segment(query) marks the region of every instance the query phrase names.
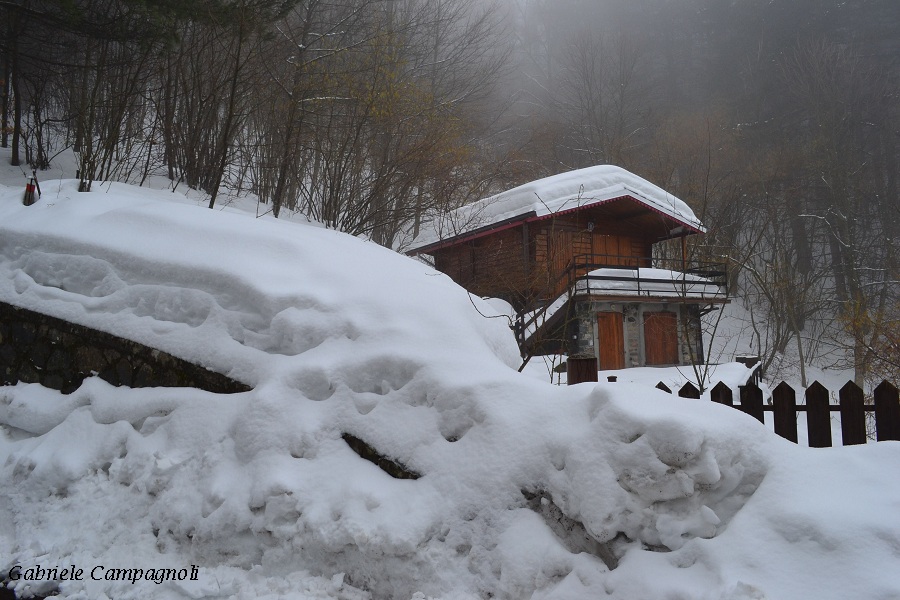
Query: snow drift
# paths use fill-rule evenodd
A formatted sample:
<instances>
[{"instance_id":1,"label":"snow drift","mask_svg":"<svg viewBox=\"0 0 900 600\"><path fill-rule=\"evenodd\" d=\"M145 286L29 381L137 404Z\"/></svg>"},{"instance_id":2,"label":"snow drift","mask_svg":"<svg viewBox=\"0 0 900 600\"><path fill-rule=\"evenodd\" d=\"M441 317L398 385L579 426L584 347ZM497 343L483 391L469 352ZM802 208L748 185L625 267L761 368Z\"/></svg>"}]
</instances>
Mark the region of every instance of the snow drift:
<instances>
[{"instance_id":1,"label":"snow drift","mask_svg":"<svg viewBox=\"0 0 900 600\"><path fill-rule=\"evenodd\" d=\"M94 377L68 396L25 383L0 389L0 570L38 565L199 568L198 581L138 582L104 581L10 582L22 594L58 589L62 597L170 598L732 598L849 597L896 598L900 593L895 567L900 554L900 483L882 478L881 470L900 459L900 444L823 451L795 448L738 411L631 384L580 385L561 389L521 375L513 369L518 355L506 319L432 269L373 244L320 228L197 208L178 196L112 184L90 194L76 194L74 181L43 185L59 191L29 208L21 207L18 190L0 188L0 300L143 342L246 382L254 391L229 396L181 388L117 389ZM411 476L399 479L360 455L367 452ZM825 562L836 567L812 575Z\"/></svg>"}]
</instances>

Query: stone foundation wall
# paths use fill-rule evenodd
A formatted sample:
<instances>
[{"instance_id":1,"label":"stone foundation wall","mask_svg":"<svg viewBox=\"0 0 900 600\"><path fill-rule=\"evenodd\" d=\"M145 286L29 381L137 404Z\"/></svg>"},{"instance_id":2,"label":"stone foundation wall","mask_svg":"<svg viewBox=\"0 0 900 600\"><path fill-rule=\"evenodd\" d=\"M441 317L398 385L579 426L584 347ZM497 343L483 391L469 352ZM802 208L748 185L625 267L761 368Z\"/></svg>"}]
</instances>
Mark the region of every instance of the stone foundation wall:
<instances>
[{"instance_id":1,"label":"stone foundation wall","mask_svg":"<svg viewBox=\"0 0 900 600\"><path fill-rule=\"evenodd\" d=\"M0 303L0 385L11 385L18 382L37 383L69 394L77 389L85 378L95 374L114 386L147 387L193 387L217 393L236 393L250 390L249 386L166 353L119 337L4 303Z\"/></svg>"},{"instance_id":2,"label":"stone foundation wall","mask_svg":"<svg viewBox=\"0 0 900 600\"><path fill-rule=\"evenodd\" d=\"M626 367L634 367L641 366L642 351L641 350L641 344L643 337L639 310L640 304L623 304L623 333L625 340L626 353L625 360Z\"/></svg>"},{"instance_id":3,"label":"stone foundation wall","mask_svg":"<svg viewBox=\"0 0 900 600\"><path fill-rule=\"evenodd\" d=\"M574 316L569 325L566 335L566 342L569 359L592 359L596 357L594 322L596 318L594 310L594 304L590 302L580 302L575 304L574 311Z\"/></svg>"},{"instance_id":4,"label":"stone foundation wall","mask_svg":"<svg viewBox=\"0 0 900 600\"><path fill-rule=\"evenodd\" d=\"M596 312L621 312L623 316L623 329L625 360L626 368L644 365L644 351L643 311L648 310L658 311L662 307L677 314L680 364L689 366L692 362L703 363L703 349L701 325L698 306L675 303L617 303L585 301L576 304L573 315L566 332L566 347L570 358L583 359L599 357L599 349L597 345Z\"/></svg>"}]
</instances>

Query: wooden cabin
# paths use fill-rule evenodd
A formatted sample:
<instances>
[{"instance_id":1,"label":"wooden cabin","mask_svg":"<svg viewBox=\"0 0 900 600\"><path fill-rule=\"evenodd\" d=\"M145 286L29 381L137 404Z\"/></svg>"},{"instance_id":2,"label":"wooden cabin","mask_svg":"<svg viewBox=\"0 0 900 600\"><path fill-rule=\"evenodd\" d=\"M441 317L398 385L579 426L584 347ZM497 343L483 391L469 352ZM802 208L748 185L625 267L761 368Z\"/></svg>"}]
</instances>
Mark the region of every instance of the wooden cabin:
<instances>
[{"instance_id":1,"label":"wooden cabin","mask_svg":"<svg viewBox=\"0 0 900 600\"><path fill-rule=\"evenodd\" d=\"M703 360L700 316L715 305L725 302L724 269L719 265L701 265L687 261L685 236L705 234L705 229L688 205L651 183L623 169L606 165L573 171L535 181L463 207L439 218L416 239L409 253L431 255L435 266L475 295L505 299L516 310L516 334L524 354L567 353L570 365L588 363L587 371L617 369L635 366L682 365ZM664 258L663 245L671 254L674 247L674 258Z\"/></svg>"}]
</instances>

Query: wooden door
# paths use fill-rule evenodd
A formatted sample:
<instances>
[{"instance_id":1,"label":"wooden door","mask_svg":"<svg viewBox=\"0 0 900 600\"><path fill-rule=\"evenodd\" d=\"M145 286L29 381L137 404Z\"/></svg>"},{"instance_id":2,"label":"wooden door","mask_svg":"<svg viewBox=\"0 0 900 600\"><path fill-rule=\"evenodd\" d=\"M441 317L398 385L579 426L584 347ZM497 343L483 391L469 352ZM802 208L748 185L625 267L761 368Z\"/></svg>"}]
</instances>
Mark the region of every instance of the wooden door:
<instances>
[{"instance_id":1,"label":"wooden door","mask_svg":"<svg viewBox=\"0 0 900 600\"><path fill-rule=\"evenodd\" d=\"M599 370L625 369L623 322L623 313L615 312L599 312L597 316L599 352Z\"/></svg>"},{"instance_id":2,"label":"wooden door","mask_svg":"<svg viewBox=\"0 0 900 600\"><path fill-rule=\"evenodd\" d=\"M679 364L677 317L676 313L665 311L657 312L644 312L645 365L650 366Z\"/></svg>"},{"instance_id":3,"label":"wooden door","mask_svg":"<svg viewBox=\"0 0 900 600\"><path fill-rule=\"evenodd\" d=\"M650 266L647 259L650 255L650 244L634 237L615 235L594 231L592 238L592 252L597 262L614 266L620 266L635 267L642 266L646 267Z\"/></svg>"}]
</instances>

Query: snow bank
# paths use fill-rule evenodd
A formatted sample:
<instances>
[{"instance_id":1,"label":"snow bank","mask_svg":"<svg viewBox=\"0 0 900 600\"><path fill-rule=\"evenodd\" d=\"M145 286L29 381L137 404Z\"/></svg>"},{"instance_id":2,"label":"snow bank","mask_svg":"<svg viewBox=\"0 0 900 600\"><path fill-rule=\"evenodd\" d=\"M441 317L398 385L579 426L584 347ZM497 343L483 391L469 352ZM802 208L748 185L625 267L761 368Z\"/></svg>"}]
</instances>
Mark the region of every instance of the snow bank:
<instances>
[{"instance_id":1,"label":"snow bank","mask_svg":"<svg viewBox=\"0 0 900 600\"><path fill-rule=\"evenodd\" d=\"M120 184L106 184L97 193L77 194L75 180L43 186L60 192L28 208L20 206L18 189L7 189L1 200L0 300L86 325L159 348L255 386L279 371L292 357L311 351L322 358L352 342L405 346L413 356L429 335L444 339L445 360L473 352L485 359L516 363L518 353L502 318L486 321L470 308L474 301L488 314L497 314L436 271L379 246L324 229L267 219L250 219L243 213L204 210L174 200L180 197L169 192L154 192ZM413 285L416 294L402 293Z\"/></svg>"},{"instance_id":2,"label":"snow bank","mask_svg":"<svg viewBox=\"0 0 900 600\"><path fill-rule=\"evenodd\" d=\"M0 574L18 565L136 568L200 568L197 581L137 582L105 581L11 582L19 593L59 590L61 597L166 598L793 598L844 598L851 583L858 597L897 597L900 587L891 569L900 547L900 485L877 474L900 457L900 444L827 452L797 449L740 412L627 383L554 387L515 372L516 350L506 319L437 272L385 249L332 231L188 206L175 197L115 185L89 194L75 194L73 182L62 182L61 193L25 210L15 190L0 190L0 299L148 343L254 385L249 393L224 395L179 388L127 389L91 378L69 396L24 383L0 390ZM348 435L418 478L396 479L353 450ZM815 577L798 572L827 562L841 565Z\"/></svg>"}]
</instances>

